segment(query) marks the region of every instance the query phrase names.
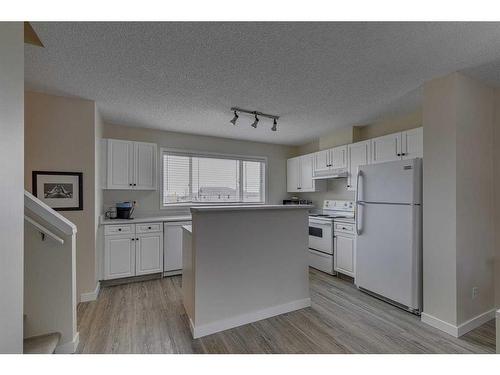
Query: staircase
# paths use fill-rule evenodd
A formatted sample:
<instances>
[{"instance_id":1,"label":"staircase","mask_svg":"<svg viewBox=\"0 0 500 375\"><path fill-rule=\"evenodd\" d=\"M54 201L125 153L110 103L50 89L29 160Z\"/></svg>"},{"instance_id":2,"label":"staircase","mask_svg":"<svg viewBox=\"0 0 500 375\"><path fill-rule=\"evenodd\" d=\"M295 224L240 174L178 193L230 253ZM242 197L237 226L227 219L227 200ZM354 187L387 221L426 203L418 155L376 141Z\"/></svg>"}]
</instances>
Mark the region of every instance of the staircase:
<instances>
[{"instance_id":1,"label":"staircase","mask_svg":"<svg viewBox=\"0 0 500 375\"><path fill-rule=\"evenodd\" d=\"M57 347L59 343L61 338L61 334L57 332L51 333L23 339L23 354L54 354Z\"/></svg>"},{"instance_id":2,"label":"staircase","mask_svg":"<svg viewBox=\"0 0 500 375\"><path fill-rule=\"evenodd\" d=\"M23 353L31 354L75 353L78 343L78 333L76 329L76 267L75 263L76 249L76 226L60 214L29 193L25 191L24 199L25 215L24 246L24 332Z\"/></svg>"}]
</instances>

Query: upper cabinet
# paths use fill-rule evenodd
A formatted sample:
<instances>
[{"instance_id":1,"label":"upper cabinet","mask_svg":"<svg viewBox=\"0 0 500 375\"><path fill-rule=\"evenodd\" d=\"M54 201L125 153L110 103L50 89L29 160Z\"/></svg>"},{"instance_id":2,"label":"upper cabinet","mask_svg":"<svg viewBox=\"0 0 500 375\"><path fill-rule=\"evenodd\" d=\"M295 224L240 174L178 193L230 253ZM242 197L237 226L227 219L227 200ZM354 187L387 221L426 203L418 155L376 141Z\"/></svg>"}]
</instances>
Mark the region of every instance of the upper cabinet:
<instances>
[{"instance_id":1,"label":"upper cabinet","mask_svg":"<svg viewBox=\"0 0 500 375\"><path fill-rule=\"evenodd\" d=\"M157 168L157 145L153 143L149 143L109 139L102 140L104 162L103 165L103 188L108 189L139 190L156 190Z\"/></svg>"},{"instance_id":2,"label":"upper cabinet","mask_svg":"<svg viewBox=\"0 0 500 375\"><path fill-rule=\"evenodd\" d=\"M347 145L348 153L348 169L347 190L356 190L356 183L358 167L362 165L370 164L370 156L371 144L370 140Z\"/></svg>"},{"instance_id":3,"label":"upper cabinet","mask_svg":"<svg viewBox=\"0 0 500 375\"><path fill-rule=\"evenodd\" d=\"M287 160L287 192L313 192L325 190L326 186L326 181L317 181L313 179L314 159L314 154L310 154L293 158Z\"/></svg>"},{"instance_id":4,"label":"upper cabinet","mask_svg":"<svg viewBox=\"0 0 500 375\"><path fill-rule=\"evenodd\" d=\"M371 163L378 163L411 158L423 157L423 127L418 128L371 139Z\"/></svg>"},{"instance_id":5,"label":"upper cabinet","mask_svg":"<svg viewBox=\"0 0 500 375\"><path fill-rule=\"evenodd\" d=\"M403 159L418 158L423 158L423 126L418 128L409 130L401 133L402 141L402 155Z\"/></svg>"},{"instance_id":6,"label":"upper cabinet","mask_svg":"<svg viewBox=\"0 0 500 375\"><path fill-rule=\"evenodd\" d=\"M332 170L335 170L347 168L347 145L343 145L331 149L325 150L320 151L313 154L313 162L314 160L313 169L313 177L322 177L327 176L331 173L336 173Z\"/></svg>"}]
</instances>

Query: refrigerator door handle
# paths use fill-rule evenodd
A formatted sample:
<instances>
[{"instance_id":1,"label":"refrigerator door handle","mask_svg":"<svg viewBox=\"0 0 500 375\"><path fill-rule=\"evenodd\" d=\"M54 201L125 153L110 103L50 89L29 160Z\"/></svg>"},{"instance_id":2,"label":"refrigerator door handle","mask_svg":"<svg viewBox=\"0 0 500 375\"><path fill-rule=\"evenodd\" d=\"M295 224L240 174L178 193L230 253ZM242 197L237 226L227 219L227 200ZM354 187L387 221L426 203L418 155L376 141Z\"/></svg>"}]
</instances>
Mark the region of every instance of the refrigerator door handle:
<instances>
[{"instance_id":1,"label":"refrigerator door handle","mask_svg":"<svg viewBox=\"0 0 500 375\"><path fill-rule=\"evenodd\" d=\"M361 235L361 231L359 228L359 219L360 213L359 206L362 204L359 199L360 181L360 177L362 172L358 170L358 172L356 178L356 190L355 201L356 205L355 220L355 227L357 235Z\"/></svg>"}]
</instances>

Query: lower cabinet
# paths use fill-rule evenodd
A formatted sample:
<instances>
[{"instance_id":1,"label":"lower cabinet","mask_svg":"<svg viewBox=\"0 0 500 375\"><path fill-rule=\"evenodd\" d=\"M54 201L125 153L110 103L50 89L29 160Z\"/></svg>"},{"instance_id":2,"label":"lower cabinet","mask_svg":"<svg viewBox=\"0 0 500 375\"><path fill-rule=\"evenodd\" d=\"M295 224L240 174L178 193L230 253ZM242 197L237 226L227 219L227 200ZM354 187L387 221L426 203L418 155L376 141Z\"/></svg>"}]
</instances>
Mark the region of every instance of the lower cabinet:
<instances>
[{"instance_id":1,"label":"lower cabinet","mask_svg":"<svg viewBox=\"0 0 500 375\"><path fill-rule=\"evenodd\" d=\"M145 224L107 225L105 228L104 239L105 243L104 250L104 279L107 280L163 272L163 227L157 223L143 223Z\"/></svg>"},{"instance_id":2,"label":"lower cabinet","mask_svg":"<svg viewBox=\"0 0 500 375\"><path fill-rule=\"evenodd\" d=\"M136 275L140 275L163 272L163 232L158 233L139 234L136 239Z\"/></svg>"},{"instance_id":3,"label":"lower cabinet","mask_svg":"<svg viewBox=\"0 0 500 375\"><path fill-rule=\"evenodd\" d=\"M110 279L129 277L135 275L135 239L134 235L114 235L112 236L105 236L105 272L104 279Z\"/></svg>"},{"instance_id":4,"label":"lower cabinet","mask_svg":"<svg viewBox=\"0 0 500 375\"><path fill-rule=\"evenodd\" d=\"M336 223L334 225L334 264L335 271L355 278L355 258L356 256L355 251L356 247L355 242L355 229L352 223Z\"/></svg>"}]
</instances>

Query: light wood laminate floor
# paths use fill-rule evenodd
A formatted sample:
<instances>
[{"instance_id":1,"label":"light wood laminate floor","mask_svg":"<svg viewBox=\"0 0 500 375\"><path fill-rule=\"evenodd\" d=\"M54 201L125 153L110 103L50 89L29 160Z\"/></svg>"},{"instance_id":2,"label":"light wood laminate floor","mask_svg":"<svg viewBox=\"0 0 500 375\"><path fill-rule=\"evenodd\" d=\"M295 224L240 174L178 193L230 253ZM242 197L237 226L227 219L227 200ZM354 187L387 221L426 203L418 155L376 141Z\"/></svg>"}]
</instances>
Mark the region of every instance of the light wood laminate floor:
<instances>
[{"instance_id":1,"label":"light wood laminate floor","mask_svg":"<svg viewBox=\"0 0 500 375\"><path fill-rule=\"evenodd\" d=\"M191 336L186 315L181 302L181 277L177 276L104 288L96 301L78 304L78 328L81 337L78 352L83 353L495 353L495 324L493 320L458 339L441 332L421 322L419 318L361 292L348 282L311 269L310 280L312 307L285 314L194 340Z\"/></svg>"}]
</instances>

